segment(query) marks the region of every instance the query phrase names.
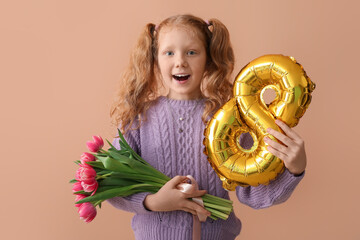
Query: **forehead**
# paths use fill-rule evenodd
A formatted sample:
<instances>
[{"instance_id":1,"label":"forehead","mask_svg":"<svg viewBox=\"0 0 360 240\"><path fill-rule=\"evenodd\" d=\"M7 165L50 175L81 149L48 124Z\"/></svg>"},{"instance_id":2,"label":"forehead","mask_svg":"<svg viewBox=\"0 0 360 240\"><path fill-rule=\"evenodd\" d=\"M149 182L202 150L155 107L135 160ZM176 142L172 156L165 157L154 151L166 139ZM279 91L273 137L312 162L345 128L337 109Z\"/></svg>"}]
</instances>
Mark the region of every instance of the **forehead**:
<instances>
[{"instance_id":1,"label":"forehead","mask_svg":"<svg viewBox=\"0 0 360 240\"><path fill-rule=\"evenodd\" d=\"M189 44L204 45L201 34L195 29L191 27L177 26L164 26L159 33L158 40L158 47L162 48L170 45L182 44L183 45Z\"/></svg>"}]
</instances>

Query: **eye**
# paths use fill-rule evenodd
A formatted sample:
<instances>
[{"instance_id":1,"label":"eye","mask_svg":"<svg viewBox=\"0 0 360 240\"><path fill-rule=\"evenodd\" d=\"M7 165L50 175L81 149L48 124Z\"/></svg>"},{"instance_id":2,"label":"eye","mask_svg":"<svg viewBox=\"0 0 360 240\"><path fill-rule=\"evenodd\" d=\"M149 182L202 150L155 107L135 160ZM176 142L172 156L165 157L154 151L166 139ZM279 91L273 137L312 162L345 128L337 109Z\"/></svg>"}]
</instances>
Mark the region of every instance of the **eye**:
<instances>
[{"instance_id":1,"label":"eye","mask_svg":"<svg viewBox=\"0 0 360 240\"><path fill-rule=\"evenodd\" d=\"M189 52L188 50L188 55L195 55L197 53L195 51L191 50Z\"/></svg>"},{"instance_id":2,"label":"eye","mask_svg":"<svg viewBox=\"0 0 360 240\"><path fill-rule=\"evenodd\" d=\"M166 56L170 56L175 54L171 51L167 51L164 53Z\"/></svg>"}]
</instances>

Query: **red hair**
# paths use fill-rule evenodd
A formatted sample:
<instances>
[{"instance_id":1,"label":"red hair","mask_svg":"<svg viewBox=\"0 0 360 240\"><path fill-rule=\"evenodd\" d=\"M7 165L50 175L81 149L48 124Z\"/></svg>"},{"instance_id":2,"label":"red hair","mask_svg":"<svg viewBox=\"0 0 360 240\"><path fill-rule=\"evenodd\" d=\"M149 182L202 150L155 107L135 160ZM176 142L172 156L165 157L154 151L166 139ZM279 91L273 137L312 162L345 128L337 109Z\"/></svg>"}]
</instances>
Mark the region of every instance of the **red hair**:
<instances>
[{"instance_id":1,"label":"red hair","mask_svg":"<svg viewBox=\"0 0 360 240\"><path fill-rule=\"evenodd\" d=\"M211 19L207 22L199 18L192 15L177 15L168 18L163 21L157 26L151 23L147 24L131 54L129 65L123 75L121 85L118 90L112 106L110 114L115 125L121 125L121 130L124 134L133 124L135 119L138 119L136 128L140 127L142 121L146 121L146 112L156 98L160 96L161 83L157 79L158 72L157 61L158 39L159 34L164 27L170 27L179 26L188 28L198 35L207 51L207 60L205 70L204 80L201 87L202 94L206 97L205 108L201 119L205 122L208 116L212 114L232 97L232 84L230 80L234 65L234 55L230 40L229 33L225 25L216 19Z\"/></svg>"}]
</instances>

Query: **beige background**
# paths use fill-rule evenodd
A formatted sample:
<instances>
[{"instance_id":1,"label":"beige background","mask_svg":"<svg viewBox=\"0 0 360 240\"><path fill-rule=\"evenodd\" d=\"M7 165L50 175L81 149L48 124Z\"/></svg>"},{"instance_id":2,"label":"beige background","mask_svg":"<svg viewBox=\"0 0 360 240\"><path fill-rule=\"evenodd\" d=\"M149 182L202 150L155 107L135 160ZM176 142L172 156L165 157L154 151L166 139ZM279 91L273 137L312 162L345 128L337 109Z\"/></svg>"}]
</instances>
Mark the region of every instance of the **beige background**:
<instances>
[{"instance_id":1,"label":"beige background","mask_svg":"<svg viewBox=\"0 0 360 240\"><path fill-rule=\"evenodd\" d=\"M0 229L1 239L97 239L101 237L115 239L134 239L130 224L132 214L116 210L106 203L91 224L81 222L73 205L74 199L69 182L78 167L73 163L86 149L85 143L94 134L110 139L115 130L110 124L109 110L117 82L128 61L129 53L144 25L149 22L158 23L168 16L180 13L192 13L205 19L218 18L229 28L236 57L236 66L234 75L249 61L264 54L277 53L294 56L304 67L310 77L317 85L311 105L295 130L305 139L308 159L308 166L306 176L287 203L262 210L254 210L235 201L235 212L243 223L242 234L236 239L294 239L360 239L359 226L359 173L360 169L359 152L359 59L359 5L356 0L328 1L313 0L299 1L282 0L266 1L204 1L109 1L79 0L65 1L34 0L30 1L1 1L0 6L1 152L1 212Z\"/></svg>"}]
</instances>

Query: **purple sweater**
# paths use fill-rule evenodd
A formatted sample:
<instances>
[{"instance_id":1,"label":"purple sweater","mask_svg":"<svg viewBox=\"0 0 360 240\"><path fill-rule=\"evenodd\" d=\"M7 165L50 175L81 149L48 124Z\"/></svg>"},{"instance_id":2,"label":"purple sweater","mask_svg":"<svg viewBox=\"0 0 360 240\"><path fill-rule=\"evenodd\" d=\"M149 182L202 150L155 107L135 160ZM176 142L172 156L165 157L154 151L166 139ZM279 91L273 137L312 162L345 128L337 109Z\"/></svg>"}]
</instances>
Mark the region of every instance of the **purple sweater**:
<instances>
[{"instance_id":1,"label":"purple sweater","mask_svg":"<svg viewBox=\"0 0 360 240\"><path fill-rule=\"evenodd\" d=\"M199 184L199 189L206 189L209 194L229 199L229 193L222 188L222 183L208 162L207 158L203 151L204 125L201 118L204 107L204 100L175 100L160 96L147 113L147 120L140 129L127 132L125 137L131 147L153 166L171 178L177 175L192 175ZM117 197L108 200L115 208L136 213L131 222L137 240L187 240L192 238L192 215L184 211L160 212L148 211L143 204L145 198L149 193L138 193L125 198ZM264 208L286 201L305 174L297 177L285 170L279 177L268 185L261 185L257 187L236 187L236 195L240 202L256 209ZM227 240L234 239L241 231L241 222L232 211L227 221L219 219L215 221L209 218L201 226L201 238L205 240ZM242 138L241 146L252 146L252 138L248 137ZM118 139L114 139L114 147L119 148Z\"/></svg>"}]
</instances>

